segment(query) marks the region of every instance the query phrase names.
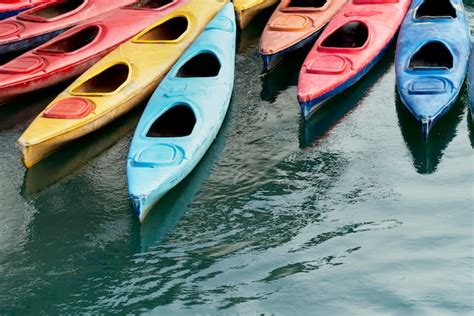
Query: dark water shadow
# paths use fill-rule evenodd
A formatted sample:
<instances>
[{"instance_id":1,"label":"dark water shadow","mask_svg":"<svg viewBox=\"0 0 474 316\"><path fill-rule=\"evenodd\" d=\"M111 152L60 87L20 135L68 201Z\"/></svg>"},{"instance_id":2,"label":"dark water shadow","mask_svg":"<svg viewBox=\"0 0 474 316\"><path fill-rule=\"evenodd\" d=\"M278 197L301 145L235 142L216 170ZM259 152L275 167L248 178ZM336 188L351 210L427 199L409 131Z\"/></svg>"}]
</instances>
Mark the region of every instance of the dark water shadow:
<instances>
[{"instance_id":1,"label":"dark water shadow","mask_svg":"<svg viewBox=\"0 0 474 316\"><path fill-rule=\"evenodd\" d=\"M86 164L119 141L119 140L132 134L143 111L143 105L134 110L108 125L103 128L73 142L67 145L62 149L54 153L40 162L32 168L26 171L21 194L26 197L31 197L77 171Z\"/></svg>"},{"instance_id":2,"label":"dark water shadow","mask_svg":"<svg viewBox=\"0 0 474 316\"><path fill-rule=\"evenodd\" d=\"M265 26L275 9L276 5L271 7L264 10L249 23L245 29L239 31L237 35L238 51L239 54L245 53L251 48L259 44L260 38Z\"/></svg>"},{"instance_id":3,"label":"dark water shadow","mask_svg":"<svg viewBox=\"0 0 474 316\"><path fill-rule=\"evenodd\" d=\"M396 108L400 129L407 147L412 154L414 167L419 174L431 174L436 171L447 147L457 134L456 130L463 117L467 101L467 92L464 86L462 94L453 106L451 110L434 125L426 142L422 135L420 126L418 122L404 106L397 92L396 95Z\"/></svg>"},{"instance_id":4,"label":"dark water shadow","mask_svg":"<svg viewBox=\"0 0 474 316\"><path fill-rule=\"evenodd\" d=\"M270 72L262 76L262 86L261 99L273 103L279 94L287 89L291 86L296 86L298 83L298 79L301 68L307 55L312 47L312 44L303 48L293 52L291 52L283 59L281 63Z\"/></svg>"},{"instance_id":5,"label":"dark water shadow","mask_svg":"<svg viewBox=\"0 0 474 316\"><path fill-rule=\"evenodd\" d=\"M29 123L61 92L73 81L66 81L66 82L47 88L23 95L7 103L0 106L0 131L10 130L21 124Z\"/></svg>"},{"instance_id":6,"label":"dark water shadow","mask_svg":"<svg viewBox=\"0 0 474 316\"><path fill-rule=\"evenodd\" d=\"M328 131L338 125L348 113L352 111L367 92L389 69L393 63L395 50L391 49L380 62L375 65L373 69L359 81L354 85L345 91L329 100L313 115L307 119L301 116L300 123L300 148L305 148L310 146L325 135Z\"/></svg>"},{"instance_id":7,"label":"dark water shadow","mask_svg":"<svg viewBox=\"0 0 474 316\"><path fill-rule=\"evenodd\" d=\"M474 150L474 113L471 113L471 110L468 110L467 113L467 122L471 146Z\"/></svg>"},{"instance_id":8,"label":"dark water shadow","mask_svg":"<svg viewBox=\"0 0 474 316\"><path fill-rule=\"evenodd\" d=\"M151 247L157 246L170 231L177 225L184 214L186 213L195 197L199 192L203 184L210 176L213 168L224 150L226 138L232 120L232 116L233 101L230 106L229 111L217 136L213 143L202 159L191 173L180 183L174 188L168 192L150 212L145 220L142 224L140 234L142 251L145 252Z\"/></svg>"}]
</instances>

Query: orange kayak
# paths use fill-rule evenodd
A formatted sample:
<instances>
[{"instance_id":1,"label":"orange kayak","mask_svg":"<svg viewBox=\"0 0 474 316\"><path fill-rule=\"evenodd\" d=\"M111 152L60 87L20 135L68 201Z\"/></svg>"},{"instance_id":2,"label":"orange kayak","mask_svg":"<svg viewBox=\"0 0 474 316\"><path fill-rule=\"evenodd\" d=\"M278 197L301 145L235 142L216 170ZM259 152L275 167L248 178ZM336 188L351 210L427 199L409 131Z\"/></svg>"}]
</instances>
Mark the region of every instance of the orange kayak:
<instances>
[{"instance_id":1,"label":"orange kayak","mask_svg":"<svg viewBox=\"0 0 474 316\"><path fill-rule=\"evenodd\" d=\"M282 0L280 4L271 17L264 30L260 43L260 53L263 59L265 70L269 70L278 64L283 57L290 52L301 48L314 42L320 34L324 28L339 10L346 4L347 0L338 0L326 1L320 0L316 1L300 0Z\"/></svg>"}]
</instances>

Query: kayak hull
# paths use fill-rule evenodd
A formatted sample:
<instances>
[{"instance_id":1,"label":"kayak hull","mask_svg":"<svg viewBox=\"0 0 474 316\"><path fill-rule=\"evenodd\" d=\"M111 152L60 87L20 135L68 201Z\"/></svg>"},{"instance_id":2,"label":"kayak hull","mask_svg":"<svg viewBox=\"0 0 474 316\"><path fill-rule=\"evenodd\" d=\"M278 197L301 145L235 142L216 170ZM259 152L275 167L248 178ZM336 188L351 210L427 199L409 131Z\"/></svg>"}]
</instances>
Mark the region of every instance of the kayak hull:
<instances>
[{"instance_id":1,"label":"kayak hull","mask_svg":"<svg viewBox=\"0 0 474 316\"><path fill-rule=\"evenodd\" d=\"M290 52L301 48L314 42L321 33L324 28L334 16L347 2L347 0L336 0L325 2L321 7L297 7L293 6L291 0L282 0L266 25L260 40L259 51L265 61L281 58ZM270 70L272 65L268 62L264 65L267 70Z\"/></svg>"},{"instance_id":2,"label":"kayak hull","mask_svg":"<svg viewBox=\"0 0 474 316\"><path fill-rule=\"evenodd\" d=\"M49 42L35 49L16 58L7 64L0 67L0 104L10 100L20 95L51 86L60 82L71 79L80 75L119 45L132 37L187 1L179 0L170 5L152 9L134 9L127 7L114 10L73 28ZM56 50L66 41L73 41L79 35L90 30L95 30L94 38L82 46L71 52ZM28 69L11 73L11 69L17 69L22 63L27 64L29 60L36 60L41 59L42 66L34 69Z\"/></svg>"},{"instance_id":3,"label":"kayak hull","mask_svg":"<svg viewBox=\"0 0 474 316\"><path fill-rule=\"evenodd\" d=\"M0 54L7 54L24 51L38 46L45 43L63 33L68 29L61 29L52 32L43 34L30 38L13 42L6 44L0 46Z\"/></svg>"},{"instance_id":4,"label":"kayak hull","mask_svg":"<svg viewBox=\"0 0 474 316\"><path fill-rule=\"evenodd\" d=\"M338 12L327 26L308 55L299 74L298 87L298 99L304 116L308 117L318 109L330 97L345 90L356 82L372 68L376 62L380 60L392 42L409 8L410 0L403 0L395 2L376 2L361 0L351 0Z\"/></svg>"},{"instance_id":5,"label":"kayak hull","mask_svg":"<svg viewBox=\"0 0 474 316\"><path fill-rule=\"evenodd\" d=\"M384 56L393 44L393 39L369 64L347 81L336 87L334 89L318 98L305 102L300 103L302 113L305 117L309 117L319 109L327 102L332 98L342 92L346 90L355 84L371 70Z\"/></svg>"},{"instance_id":6,"label":"kayak hull","mask_svg":"<svg viewBox=\"0 0 474 316\"><path fill-rule=\"evenodd\" d=\"M77 79L62 93L34 120L17 142L23 154L23 163L29 168L62 146L101 127L129 111L141 103L151 94L167 72L210 21L225 4L219 0L190 0L183 6L178 8L111 52ZM168 21L173 24L173 29L181 24L181 30L176 39L154 40L154 30L170 25Z\"/></svg>"},{"instance_id":7,"label":"kayak hull","mask_svg":"<svg viewBox=\"0 0 474 316\"><path fill-rule=\"evenodd\" d=\"M25 11L34 7L51 1L52 0L31 0L29 1L18 1L14 3L6 3L0 4L0 20L6 19L19 14L24 11Z\"/></svg>"},{"instance_id":8,"label":"kayak hull","mask_svg":"<svg viewBox=\"0 0 474 316\"><path fill-rule=\"evenodd\" d=\"M139 122L132 141L127 161L127 175L130 198L136 214L142 222L155 204L171 189L183 180L196 166L214 141L227 113L233 88L234 80L236 33L236 28L234 12L232 4L228 3L216 17L212 20L204 31L184 54L163 80L151 98ZM186 135L148 136L149 131L161 118L180 105L186 104L186 108L194 114L195 122L190 133ZM195 58L209 54L213 56L220 66L218 73L211 76L205 76L201 73L195 74L191 77L177 77L181 70ZM173 124L179 123L173 119Z\"/></svg>"},{"instance_id":9,"label":"kayak hull","mask_svg":"<svg viewBox=\"0 0 474 316\"><path fill-rule=\"evenodd\" d=\"M470 50L470 40L466 15L461 0L449 0L455 12L456 17L440 16L427 18L417 15L424 1L415 0L412 5L403 23L397 45L396 60L397 88L403 103L420 125L423 137L427 139L433 125L450 110L457 98L463 85L467 70ZM418 56L426 50L431 56L419 60ZM436 60L429 60L436 55ZM440 56L444 56L442 61Z\"/></svg>"},{"instance_id":10,"label":"kayak hull","mask_svg":"<svg viewBox=\"0 0 474 316\"><path fill-rule=\"evenodd\" d=\"M105 126L119 117L127 113L134 108L138 104L145 101L147 96L153 92L155 86L151 85L144 90L142 94L134 96L126 102L118 106L111 111L107 115L96 118L95 120L81 125L81 128L75 128L70 130L66 130L59 135L53 138L49 138L43 141L37 143L33 143L24 138L20 138L18 141L18 146L22 154L22 161L25 167L30 168L48 156L75 140L91 133Z\"/></svg>"},{"instance_id":11,"label":"kayak hull","mask_svg":"<svg viewBox=\"0 0 474 316\"><path fill-rule=\"evenodd\" d=\"M134 0L119 0L111 2L106 0L84 0L83 4L71 11L55 17L47 19L39 16L42 10L46 10L52 6L58 5L58 1L53 1L22 12L15 16L0 21L0 54L18 52L36 47L50 40L54 37L64 32L68 29L85 21L112 10L116 9L134 2Z\"/></svg>"},{"instance_id":12,"label":"kayak hull","mask_svg":"<svg viewBox=\"0 0 474 316\"><path fill-rule=\"evenodd\" d=\"M238 24L241 29L244 29L258 14L266 9L271 7L276 4L279 0L233 0L235 8L237 21Z\"/></svg>"},{"instance_id":13,"label":"kayak hull","mask_svg":"<svg viewBox=\"0 0 474 316\"><path fill-rule=\"evenodd\" d=\"M273 54L261 54L262 60L263 60L264 70L268 72L280 64L287 55L293 52L303 48L314 43L321 33L323 31L319 31L311 35L307 38L277 53Z\"/></svg>"},{"instance_id":14,"label":"kayak hull","mask_svg":"<svg viewBox=\"0 0 474 316\"><path fill-rule=\"evenodd\" d=\"M18 10L8 11L0 12L0 20L2 20L15 16L24 11L28 9L22 9Z\"/></svg>"}]
</instances>

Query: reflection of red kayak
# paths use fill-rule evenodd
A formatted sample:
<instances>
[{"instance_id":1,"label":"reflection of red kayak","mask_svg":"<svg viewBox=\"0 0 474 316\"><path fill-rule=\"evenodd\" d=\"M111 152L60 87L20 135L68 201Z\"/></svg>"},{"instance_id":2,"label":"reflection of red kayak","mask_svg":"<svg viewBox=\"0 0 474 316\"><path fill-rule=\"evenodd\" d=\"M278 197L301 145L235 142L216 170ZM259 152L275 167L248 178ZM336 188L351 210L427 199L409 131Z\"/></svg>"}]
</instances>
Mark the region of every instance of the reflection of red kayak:
<instances>
[{"instance_id":1,"label":"reflection of red kayak","mask_svg":"<svg viewBox=\"0 0 474 316\"><path fill-rule=\"evenodd\" d=\"M14 17L9 18L0 22L0 54L20 51L33 48L44 43L73 26L111 10L115 9L134 2L134 0L55 0L48 3L23 12Z\"/></svg>"},{"instance_id":2,"label":"reflection of red kayak","mask_svg":"<svg viewBox=\"0 0 474 316\"><path fill-rule=\"evenodd\" d=\"M55 39L13 60L0 68L0 104L18 95L50 86L62 81L70 79L79 75L120 44L129 39L158 20L165 15L188 1L186 0L174 0L160 7L143 1L141 5L135 4L114 10L69 30Z\"/></svg>"},{"instance_id":3,"label":"reflection of red kayak","mask_svg":"<svg viewBox=\"0 0 474 316\"><path fill-rule=\"evenodd\" d=\"M308 116L317 109L320 104L336 94L341 92L353 84L369 71L376 62L382 57L398 30L410 6L410 0L401 0L397 2L390 0L350 0L341 10L328 25L307 57L300 72L298 88L298 98L304 115Z\"/></svg>"},{"instance_id":4,"label":"reflection of red kayak","mask_svg":"<svg viewBox=\"0 0 474 316\"><path fill-rule=\"evenodd\" d=\"M23 11L30 9L34 7L52 1L50 0L2 0L0 4L0 20L8 18L18 14Z\"/></svg>"}]
</instances>

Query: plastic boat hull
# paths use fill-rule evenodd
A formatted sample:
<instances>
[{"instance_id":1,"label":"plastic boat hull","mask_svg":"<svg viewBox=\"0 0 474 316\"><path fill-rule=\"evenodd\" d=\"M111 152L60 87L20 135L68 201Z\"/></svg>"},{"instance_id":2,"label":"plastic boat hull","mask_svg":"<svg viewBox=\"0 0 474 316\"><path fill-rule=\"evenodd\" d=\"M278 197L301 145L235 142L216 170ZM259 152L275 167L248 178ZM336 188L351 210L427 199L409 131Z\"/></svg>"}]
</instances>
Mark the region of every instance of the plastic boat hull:
<instances>
[{"instance_id":1,"label":"plastic boat hull","mask_svg":"<svg viewBox=\"0 0 474 316\"><path fill-rule=\"evenodd\" d=\"M18 145L22 152L24 165L29 168L62 146L78 138L93 132L131 110L145 100L156 88L164 76L183 53L199 35L208 23L226 3L220 0L191 0L183 6L177 9L114 50L82 75L67 89L56 98L32 123L18 141ZM178 27L183 27L176 38L160 38L163 33L153 31L165 28L175 31ZM175 32L164 32L165 36Z\"/></svg>"},{"instance_id":2,"label":"plastic boat hull","mask_svg":"<svg viewBox=\"0 0 474 316\"><path fill-rule=\"evenodd\" d=\"M454 104L461 89L466 75L470 50L470 41L467 18L461 0L449 0L455 12L456 17L441 16L435 17L427 17L419 15L422 0L415 0L412 5L403 23L397 45L396 60L397 87L403 104L420 124L423 136L427 139L432 127ZM440 57L443 50L450 56L453 65L416 65L412 64L419 52L434 44L441 50L427 52L433 56Z\"/></svg>"},{"instance_id":3,"label":"plastic boat hull","mask_svg":"<svg viewBox=\"0 0 474 316\"><path fill-rule=\"evenodd\" d=\"M266 9L278 3L278 0L233 0L236 12L237 22L240 28L243 29L261 12Z\"/></svg>"},{"instance_id":4,"label":"plastic boat hull","mask_svg":"<svg viewBox=\"0 0 474 316\"><path fill-rule=\"evenodd\" d=\"M384 54L397 33L400 26L410 5L410 0L402 0L395 2L388 0L386 2L370 0L351 0L338 12L327 26L308 55L300 72L298 84L298 99L303 114L306 118L316 111L326 100L357 82L361 77L367 73ZM343 34L352 32L356 28L355 40L351 38L352 34ZM345 35L350 39L350 43L346 43ZM343 32L341 37L341 30L349 30Z\"/></svg>"},{"instance_id":5,"label":"plastic boat hull","mask_svg":"<svg viewBox=\"0 0 474 316\"><path fill-rule=\"evenodd\" d=\"M43 12L48 10L52 10L51 7L60 5L63 1L52 1L21 13L13 17L0 21L0 54L11 53L31 49L48 41L72 27L104 13L132 3L135 0L119 0L115 1L101 0L83 0L81 5L62 14L49 18L45 18Z\"/></svg>"},{"instance_id":6,"label":"plastic boat hull","mask_svg":"<svg viewBox=\"0 0 474 316\"><path fill-rule=\"evenodd\" d=\"M127 162L127 174L130 197L138 218L143 221L150 210L166 193L184 179L196 166L214 141L227 113L232 93L234 80L236 31L235 17L232 4L228 3L223 9L211 22L205 30L179 60L164 79L150 100L140 120L132 141ZM195 124L190 134L185 136L157 137L147 136L151 126L178 105L184 105L195 114ZM198 74L188 78L178 77L179 70L194 58L210 53L219 61L220 69L216 76L203 77ZM177 120L174 124L181 124Z\"/></svg>"},{"instance_id":7,"label":"plastic boat hull","mask_svg":"<svg viewBox=\"0 0 474 316\"><path fill-rule=\"evenodd\" d=\"M53 1L51 0L26 0L22 1L17 1L10 3L4 3L0 4L0 20L1 20L17 15L22 12L26 10L30 9L36 6Z\"/></svg>"},{"instance_id":8,"label":"plastic boat hull","mask_svg":"<svg viewBox=\"0 0 474 316\"><path fill-rule=\"evenodd\" d=\"M290 52L296 50L313 43L321 33L323 29L333 17L347 2L347 0L341 0L329 1L320 7L297 7L293 6L291 0L282 0L266 25L260 41L259 51L264 61L264 66L267 71L277 65L277 60L281 59Z\"/></svg>"},{"instance_id":9,"label":"plastic boat hull","mask_svg":"<svg viewBox=\"0 0 474 316\"><path fill-rule=\"evenodd\" d=\"M39 47L16 58L10 62L0 67L0 104L10 100L22 94L41 89L78 76L92 66L112 50L161 18L187 1L188 0L177 0L160 8L135 8L127 6L106 13L81 25L74 27L63 34ZM93 31L94 38L86 42L72 51L66 50L61 47L62 43L78 41L74 38L89 30Z\"/></svg>"}]
</instances>

